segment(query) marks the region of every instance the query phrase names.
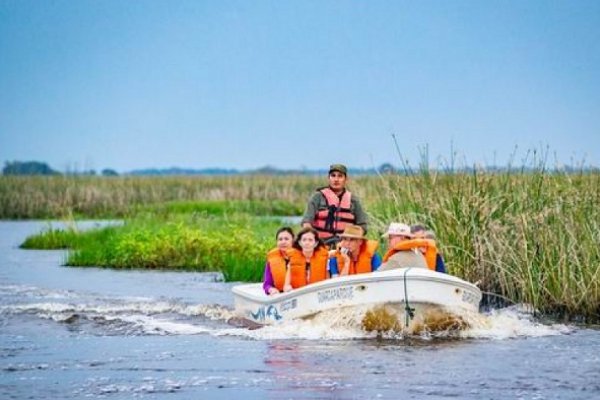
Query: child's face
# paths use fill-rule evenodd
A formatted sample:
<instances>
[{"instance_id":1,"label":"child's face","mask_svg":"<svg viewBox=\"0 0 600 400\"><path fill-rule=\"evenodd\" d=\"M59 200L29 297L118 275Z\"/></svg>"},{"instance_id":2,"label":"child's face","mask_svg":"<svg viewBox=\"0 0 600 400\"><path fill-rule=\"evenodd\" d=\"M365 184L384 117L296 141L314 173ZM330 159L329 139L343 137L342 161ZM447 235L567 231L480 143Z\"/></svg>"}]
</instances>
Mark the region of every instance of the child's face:
<instances>
[{"instance_id":1,"label":"child's face","mask_svg":"<svg viewBox=\"0 0 600 400\"><path fill-rule=\"evenodd\" d=\"M311 232L306 232L300 239L299 243L302 248L302 249L307 250L314 249L316 245L316 239L313 233Z\"/></svg>"}]
</instances>

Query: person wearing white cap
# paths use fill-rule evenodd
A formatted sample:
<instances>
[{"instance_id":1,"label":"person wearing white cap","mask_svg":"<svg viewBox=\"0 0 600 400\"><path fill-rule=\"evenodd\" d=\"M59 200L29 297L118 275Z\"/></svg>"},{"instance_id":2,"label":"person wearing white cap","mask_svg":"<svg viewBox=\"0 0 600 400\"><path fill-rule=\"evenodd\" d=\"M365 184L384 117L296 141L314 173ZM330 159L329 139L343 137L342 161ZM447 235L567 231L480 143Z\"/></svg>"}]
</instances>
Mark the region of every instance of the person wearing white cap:
<instances>
[{"instance_id":1,"label":"person wearing white cap","mask_svg":"<svg viewBox=\"0 0 600 400\"><path fill-rule=\"evenodd\" d=\"M382 271L394 269L411 267L416 268L428 268L426 260L422 253L416 248L403 248L402 243L413 239L414 235L411 231L410 226L403 223L395 223L391 223L387 231L383 236L388 239L388 251L379 270Z\"/></svg>"}]
</instances>

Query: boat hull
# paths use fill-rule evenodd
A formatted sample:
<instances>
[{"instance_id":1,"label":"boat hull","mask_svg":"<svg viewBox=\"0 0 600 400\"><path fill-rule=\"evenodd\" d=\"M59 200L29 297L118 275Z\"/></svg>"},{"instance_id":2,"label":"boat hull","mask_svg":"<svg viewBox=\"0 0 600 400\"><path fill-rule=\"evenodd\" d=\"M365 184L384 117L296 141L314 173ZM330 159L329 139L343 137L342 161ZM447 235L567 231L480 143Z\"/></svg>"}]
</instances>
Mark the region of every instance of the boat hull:
<instances>
[{"instance_id":1,"label":"boat hull","mask_svg":"<svg viewBox=\"0 0 600 400\"><path fill-rule=\"evenodd\" d=\"M379 306L389 304L399 305L402 309L411 308L418 309L423 306L439 306L458 314L473 312L478 312L481 293L477 286L453 276L419 268L407 268L333 278L284 293L269 296L263 293L262 284L246 284L233 287L235 310L239 316L260 324L273 324L295 319L306 318L324 311L350 307Z\"/></svg>"}]
</instances>

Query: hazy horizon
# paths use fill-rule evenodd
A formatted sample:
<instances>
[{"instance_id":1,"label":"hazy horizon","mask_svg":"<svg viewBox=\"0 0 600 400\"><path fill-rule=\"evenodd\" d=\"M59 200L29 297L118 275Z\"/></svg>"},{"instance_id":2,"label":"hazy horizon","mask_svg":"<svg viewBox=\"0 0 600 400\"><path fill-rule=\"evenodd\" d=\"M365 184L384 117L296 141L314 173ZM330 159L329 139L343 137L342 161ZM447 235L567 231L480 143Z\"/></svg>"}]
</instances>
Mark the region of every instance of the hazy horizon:
<instances>
[{"instance_id":1,"label":"hazy horizon","mask_svg":"<svg viewBox=\"0 0 600 400\"><path fill-rule=\"evenodd\" d=\"M496 2L460 1L283 2L207 1L55 1L51 2L0 0L0 162L39 160L60 171L112 168L120 172L149 168L213 168L254 169L269 165L283 169L325 169L331 163L342 162L353 168L371 168L386 163L402 165L391 135L397 136L402 158L417 167L422 149L427 145L431 165L448 164L453 155L457 163L506 166L511 161L518 165L531 149L548 154L548 163L600 166L600 1L510 1Z\"/></svg>"}]
</instances>

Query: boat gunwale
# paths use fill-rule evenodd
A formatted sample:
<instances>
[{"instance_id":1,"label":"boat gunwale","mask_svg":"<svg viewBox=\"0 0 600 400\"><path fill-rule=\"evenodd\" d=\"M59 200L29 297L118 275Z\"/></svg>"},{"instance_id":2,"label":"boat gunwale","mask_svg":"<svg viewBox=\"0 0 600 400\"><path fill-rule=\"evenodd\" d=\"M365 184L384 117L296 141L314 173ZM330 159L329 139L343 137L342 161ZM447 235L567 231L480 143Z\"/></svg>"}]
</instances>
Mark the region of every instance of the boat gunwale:
<instances>
[{"instance_id":1,"label":"boat gunwale","mask_svg":"<svg viewBox=\"0 0 600 400\"><path fill-rule=\"evenodd\" d=\"M351 284L370 283L374 281L403 281L406 276L408 282L413 281L431 281L459 286L464 290L476 291L480 293L480 289L476 285L453 276L427 270L441 276L423 274L410 274L411 267L387 271L376 271L372 273L355 275L341 278L345 280L344 285ZM329 279L299 288L292 291L278 294L274 296L257 296L241 290L245 287L260 285L260 283L256 283L239 285L233 287L232 292L236 295L245 299L267 305L274 304L318 290L328 289L336 286L340 286L339 276L338 278ZM397 273L402 271L402 275ZM393 271L393 274L387 274ZM440 276L444 277L443 280Z\"/></svg>"}]
</instances>

